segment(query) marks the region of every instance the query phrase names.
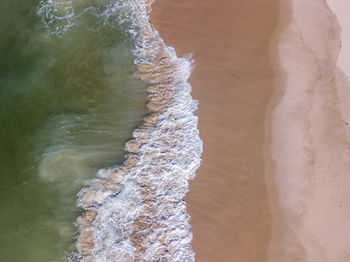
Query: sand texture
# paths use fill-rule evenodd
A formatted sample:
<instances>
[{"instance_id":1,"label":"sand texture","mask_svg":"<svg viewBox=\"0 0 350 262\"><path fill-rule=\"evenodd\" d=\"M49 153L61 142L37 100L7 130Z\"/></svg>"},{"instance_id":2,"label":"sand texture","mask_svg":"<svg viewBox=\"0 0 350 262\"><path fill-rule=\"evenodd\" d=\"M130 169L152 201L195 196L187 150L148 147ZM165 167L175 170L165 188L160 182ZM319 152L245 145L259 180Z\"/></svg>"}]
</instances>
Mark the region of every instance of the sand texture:
<instances>
[{"instance_id":1,"label":"sand texture","mask_svg":"<svg viewBox=\"0 0 350 262\"><path fill-rule=\"evenodd\" d=\"M269 59L269 42L277 20L277 0L218 1L198 0L157 0L152 6L151 21L167 44L175 47L177 54L181 56L187 53L192 53L195 60L195 68L190 79L193 89L192 96L200 101L198 112L200 135L204 143L204 152L201 166L194 181L190 185L190 191L186 197L194 238L192 242L197 261L264 261L267 253L271 227L271 219L264 174L264 140L265 114L268 109L268 102L273 90L273 74Z\"/></svg>"},{"instance_id":2,"label":"sand texture","mask_svg":"<svg viewBox=\"0 0 350 262\"><path fill-rule=\"evenodd\" d=\"M335 261L349 261L350 257L349 243L350 229L350 205L349 147L348 125L349 89L346 77L337 65L338 61L345 63L340 56L341 39L340 35L341 29L338 20L325 1L311 0L309 1L281 1L281 23L285 23L285 11L290 15L289 20L280 37L278 48L281 70L278 76L281 89L279 100L272 114L271 152L275 163L274 181L277 194L277 208L274 213L273 231L268 261Z\"/></svg>"},{"instance_id":3,"label":"sand texture","mask_svg":"<svg viewBox=\"0 0 350 262\"><path fill-rule=\"evenodd\" d=\"M349 164L350 88L348 80L350 73L350 21L349 16L350 4L344 0L293 0L210 1L206 0L158 0L153 5L152 22L167 44L175 47L179 56L192 52L196 66L190 79L193 89L193 97L201 102L198 110L200 135L204 143L204 152L201 166L196 178L190 185L190 193L186 196L194 237L192 244L198 261L211 261L328 262L341 262L350 261L350 185Z\"/></svg>"}]
</instances>

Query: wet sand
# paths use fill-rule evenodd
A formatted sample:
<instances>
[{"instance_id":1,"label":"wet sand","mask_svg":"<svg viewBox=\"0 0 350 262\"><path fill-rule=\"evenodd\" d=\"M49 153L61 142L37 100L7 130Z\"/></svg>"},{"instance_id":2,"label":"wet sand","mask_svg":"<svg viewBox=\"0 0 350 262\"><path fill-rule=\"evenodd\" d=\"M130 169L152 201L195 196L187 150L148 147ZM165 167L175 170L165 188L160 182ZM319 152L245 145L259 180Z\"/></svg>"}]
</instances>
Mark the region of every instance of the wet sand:
<instances>
[{"instance_id":1,"label":"wet sand","mask_svg":"<svg viewBox=\"0 0 350 262\"><path fill-rule=\"evenodd\" d=\"M189 212L192 217L191 222L194 238L192 244L198 261L237 261L242 262L266 260L271 228L271 217L265 180L264 150L265 140L265 116L269 108L269 100L273 91L273 75L269 53L270 40L278 18L278 0L233 0L229 1L187 0L157 0L152 6L151 21L167 44L176 48L177 54L181 56L192 53L195 60L195 68L190 79L193 89L192 96L200 101L198 112L200 135L204 143L204 152L201 166L194 181L190 182L190 191L186 197Z\"/></svg>"},{"instance_id":2,"label":"wet sand","mask_svg":"<svg viewBox=\"0 0 350 262\"><path fill-rule=\"evenodd\" d=\"M345 262L350 260L349 238L350 234L350 178L349 174L350 164L349 150L350 146L350 88L349 84L350 68L348 57L350 50L350 31L348 13L350 6L346 1L320 0L300 1L296 0L264 1L212 1L158 0L153 4L152 21L168 45L174 46L179 56L192 53L197 64L190 79L193 89L193 96L201 102L198 112L200 134L204 144L203 162L186 198L194 234L193 245L197 261L212 261L327 262Z\"/></svg>"}]
</instances>

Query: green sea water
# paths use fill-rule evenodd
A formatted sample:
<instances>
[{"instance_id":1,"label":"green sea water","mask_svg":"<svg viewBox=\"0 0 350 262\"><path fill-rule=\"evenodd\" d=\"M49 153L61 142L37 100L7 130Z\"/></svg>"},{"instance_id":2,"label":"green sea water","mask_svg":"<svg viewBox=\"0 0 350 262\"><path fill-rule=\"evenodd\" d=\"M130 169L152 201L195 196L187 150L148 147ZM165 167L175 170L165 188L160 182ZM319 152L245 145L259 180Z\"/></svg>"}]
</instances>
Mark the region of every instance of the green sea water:
<instances>
[{"instance_id":1,"label":"green sea water","mask_svg":"<svg viewBox=\"0 0 350 262\"><path fill-rule=\"evenodd\" d=\"M37 13L38 0L0 0L0 261L9 262L40 262L65 261L65 257L74 250L75 234L76 230L74 223L79 211L76 207L76 194L88 180L94 177L99 169L117 164L122 160L124 143L131 135L132 130L139 124L146 113L145 102L146 98L144 83L134 78L133 58L126 41L121 33L107 25L96 28L96 17L87 15L81 17L63 36L51 35Z\"/></svg>"}]
</instances>

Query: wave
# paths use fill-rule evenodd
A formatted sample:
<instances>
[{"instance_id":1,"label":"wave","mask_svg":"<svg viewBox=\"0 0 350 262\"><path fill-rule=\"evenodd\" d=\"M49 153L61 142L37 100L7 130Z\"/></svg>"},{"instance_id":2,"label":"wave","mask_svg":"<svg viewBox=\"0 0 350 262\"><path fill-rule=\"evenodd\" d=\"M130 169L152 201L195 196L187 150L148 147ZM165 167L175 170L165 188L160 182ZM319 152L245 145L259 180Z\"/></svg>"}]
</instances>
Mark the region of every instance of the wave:
<instances>
[{"instance_id":1,"label":"wave","mask_svg":"<svg viewBox=\"0 0 350 262\"><path fill-rule=\"evenodd\" d=\"M193 62L191 58L178 58L173 48L167 47L149 21L152 1L138 0L106 0L92 1L82 0L73 2L65 0L42 0L39 5L37 11L50 33L62 37L69 28L73 26L77 18L87 14L96 16L96 24L91 30L98 30L99 26L107 24L123 31L132 45L132 50L138 70L137 76L148 83L148 107L151 113L144 118L143 124L133 131L133 139L126 143L125 148L127 152L123 164L99 171L96 178L78 193L78 207L83 208L83 214L77 220L79 231L76 247L78 252L70 257L70 261L96 261L100 262L117 261L194 261L194 253L190 244L192 237L189 221L190 217L186 212L186 204L183 198L188 191L188 180L193 179L201 160L202 146L197 125L197 118L193 113L197 108L197 102L191 98L191 87L187 81L191 73Z\"/></svg>"}]
</instances>

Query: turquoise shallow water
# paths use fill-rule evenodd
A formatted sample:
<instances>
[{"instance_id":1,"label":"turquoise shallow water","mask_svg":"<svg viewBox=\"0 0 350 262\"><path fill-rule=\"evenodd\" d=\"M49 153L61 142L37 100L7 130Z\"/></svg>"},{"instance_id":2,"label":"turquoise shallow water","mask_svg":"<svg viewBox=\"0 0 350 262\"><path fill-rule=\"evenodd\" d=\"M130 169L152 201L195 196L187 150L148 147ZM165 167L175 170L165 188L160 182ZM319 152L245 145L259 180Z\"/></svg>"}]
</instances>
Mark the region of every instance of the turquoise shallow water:
<instances>
[{"instance_id":1,"label":"turquoise shallow water","mask_svg":"<svg viewBox=\"0 0 350 262\"><path fill-rule=\"evenodd\" d=\"M0 261L16 262L21 261L32 262L65 261L64 257L74 249L75 235L74 221L79 211L75 208L76 194L89 178L93 178L98 169L111 166L122 160L124 143L131 135L131 131L140 123L146 111L145 106L146 96L143 83L134 78L133 58L122 34L109 26L100 26L96 29L96 17L84 15L61 37L49 33L37 13L38 0L1 0L0 5L0 207Z\"/></svg>"}]
</instances>

